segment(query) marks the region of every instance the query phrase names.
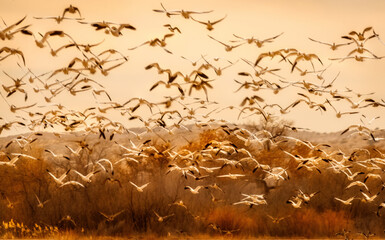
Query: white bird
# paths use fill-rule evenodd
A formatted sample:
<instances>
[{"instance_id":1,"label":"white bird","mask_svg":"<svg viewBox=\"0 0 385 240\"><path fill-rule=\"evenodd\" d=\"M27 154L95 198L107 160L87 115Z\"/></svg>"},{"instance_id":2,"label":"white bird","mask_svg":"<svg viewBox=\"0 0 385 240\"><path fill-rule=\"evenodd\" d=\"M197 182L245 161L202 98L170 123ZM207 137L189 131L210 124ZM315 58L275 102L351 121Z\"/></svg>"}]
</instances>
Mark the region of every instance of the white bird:
<instances>
[{"instance_id":1,"label":"white bird","mask_svg":"<svg viewBox=\"0 0 385 240\"><path fill-rule=\"evenodd\" d=\"M291 199L286 202L286 203L290 204L295 208L301 208L301 205L303 201L302 199L298 198L297 202L295 202L292 200Z\"/></svg>"},{"instance_id":2,"label":"white bird","mask_svg":"<svg viewBox=\"0 0 385 240\"><path fill-rule=\"evenodd\" d=\"M17 156L15 157L9 160L11 161L7 162L3 162L5 161L0 162L0 166L4 165L12 167L16 167L15 163L19 160L19 156Z\"/></svg>"},{"instance_id":3,"label":"white bird","mask_svg":"<svg viewBox=\"0 0 385 240\"><path fill-rule=\"evenodd\" d=\"M218 170L222 168L220 167L207 167L199 166L199 168L204 170L208 173L212 173L216 170Z\"/></svg>"},{"instance_id":4,"label":"white bird","mask_svg":"<svg viewBox=\"0 0 385 240\"><path fill-rule=\"evenodd\" d=\"M249 206L251 208L255 205L260 205L255 202L246 200L244 200L242 201L236 202L231 205L239 205L241 204Z\"/></svg>"},{"instance_id":5,"label":"white bird","mask_svg":"<svg viewBox=\"0 0 385 240\"><path fill-rule=\"evenodd\" d=\"M64 184L63 180L64 180L70 171L71 169L68 170L63 174L59 177L57 177L51 173L47 168L46 170L51 177L53 178L56 183L60 185Z\"/></svg>"},{"instance_id":6,"label":"white bird","mask_svg":"<svg viewBox=\"0 0 385 240\"><path fill-rule=\"evenodd\" d=\"M381 202L383 203L380 203L379 207L378 205L377 216L381 217L380 216L379 211L382 209L380 208L385 208L385 202Z\"/></svg>"},{"instance_id":7,"label":"white bird","mask_svg":"<svg viewBox=\"0 0 385 240\"><path fill-rule=\"evenodd\" d=\"M130 184L131 184L135 187L138 192L143 192L143 189L147 187L149 184L150 183L147 183L141 186L138 186L134 183L130 181L129 180Z\"/></svg>"},{"instance_id":8,"label":"white bird","mask_svg":"<svg viewBox=\"0 0 385 240\"><path fill-rule=\"evenodd\" d=\"M190 186L185 186L184 190L185 189L191 190L189 191L193 194L198 194L200 189L203 187L201 186L197 186L195 189Z\"/></svg>"},{"instance_id":9,"label":"white bird","mask_svg":"<svg viewBox=\"0 0 385 240\"><path fill-rule=\"evenodd\" d=\"M319 191L309 194L305 193L300 189L299 188L299 193L298 197L304 201L304 203L308 203L312 197L313 197L321 191Z\"/></svg>"},{"instance_id":10,"label":"white bird","mask_svg":"<svg viewBox=\"0 0 385 240\"><path fill-rule=\"evenodd\" d=\"M114 174L114 170L112 162L108 159L104 158L100 159L96 162L96 164L100 164L101 166L101 162L105 162L109 164L110 165L111 173L113 176ZM105 169L103 166L104 170L105 170Z\"/></svg>"},{"instance_id":11,"label":"white bird","mask_svg":"<svg viewBox=\"0 0 385 240\"><path fill-rule=\"evenodd\" d=\"M73 170L75 173L79 175L84 182L91 183L91 177L92 177L97 173L101 171L99 170L98 170L91 172L86 175L81 174L81 173L76 170Z\"/></svg>"},{"instance_id":12,"label":"white bird","mask_svg":"<svg viewBox=\"0 0 385 240\"><path fill-rule=\"evenodd\" d=\"M115 162L114 165L118 164L122 162L126 162L126 163L130 162L134 162L138 164L140 163L137 159L127 156L129 155L125 156L125 153L124 155L123 153L124 157Z\"/></svg>"},{"instance_id":13,"label":"white bird","mask_svg":"<svg viewBox=\"0 0 385 240\"><path fill-rule=\"evenodd\" d=\"M187 207L183 202L181 199L180 201L176 201L173 203L168 205L171 206L169 205L174 205L182 207L186 209L187 209Z\"/></svg>"},{"instance_id":14,"label":"white bird","mask_svg":"<svg viewBox=\"0 0 385 240\"><path fill-rule=\"evenodd\" d=\"M68 181L60 185L60 188L62 188L62 187L71 185L74 186L79 186L84 188L86 187L82 184L76 181Z\"/></svg>"},{"instance_id":15,"label":"white bird","mask_svg":"<svg viewBox=\"0 0 385 240\"><path fill-rule=\"evenodd\" d=\"M382 178L380 174L369 173L365 176L364 181L365 184L366 182L369 178L377 179L381 181L382 182L383 182Z\"/></svg>"},{"instance_id":16,"label":"white bird","mask_svg":"<svg viewBox=\"0 0 385 240\"><path fill-rule=\"evenodd\" d=\"M70 147L66 145L65 146L66 148L70 150L71 153L77 156L80 156L80 151L84 148L80 147L75 151L76 150L74 150Z\"/></svg>"},{"instance_id":17,"label":"white bird","mask_svg":"<svg viewBox=\"0 0 385 240\"><path fill-rule=\"evenodd\" d=\"M230 174L223 175L219 175L216 177L221 178L227 178L234 179L234 180L239 178L242 177L247 176L243 174L236 174L228 173Z\"/></svg>"},{"instance_id":18,"label":"white bird","mask_svg":"<svg viewBox=\"0 0 385 240\"><path fill-rule=\"evenodd\" d=\"M354 181L354 178L358 176L359 175L364 174L364 172L355 172L354 174L350 174L346 171L340 171L346 175L349 181Z\"/></svg>"},{"instance_id":19,"label":"white bird","mask_svg":"<svg viewBox=\"0 0 385 240\"><path fill-rule=\"evenodd\" d=\"M364 187L368 192L369 190L366 184L360 181L354 181L356 182L352 182L345 188L347 189L354 186L357 186Z\"/></svg>"},{"instance_id":20,"label":"white bird","mask_svg":"<svg viewBox=\"0 0 385 240\"><path fill-rule=\"evenodd\" d=\"M335 197L334 199L340 202L345 205L351 205L353 200L357 198L353 197L352 197L346 200L343 200L339 198Z\"/></svg>"},{"instance_id":21,"label":"white bird","mask_svg":"<svg viewBox=\"0 0 385 240\"><path fill-rule=\"evenodd\" d=\"M54 158L64 158L68 160L70 160L70 159L69 157L62 154L56 154L52 151L48 149L45 149L45 152L47 152L51 154Z\"/></svg>"},{"instance_id":22,"label":"white bird","mask_svg":"<svg viewBox=\"0 0 385 240\"><path fill-rule=\"evenodd\" d=\"M265 199L264 194L242 194L244 193L240 194L245 197L241 200L249 200L249 199L254 202L261 201L259 200L263 200Z\"/></svg>"},{"instance_id":23,"label":"white bird","mask_svg":"<svg viewBox=\"0 0 385 240\"><path fill-rule=\"evenodd\" d=\"M271 178L274 179L277 183L280 180L284 180L289 179L289 175L288 175L286 170L280 167L275 167L277 168L274 168L269 171L264 170L262 170L268 174L268 176L264 178L267 179ZM286 177L282 176L285 175L286 175Z\"/></svg>"},{"instance_id":24,"label":"white bird","mask_svg":"<svg viewBox=\"0 0 385 240\"><path fill-rule=\"evenodd\" d=\"M361 190L360 190L362 194L364 197L365 198L361 199L363 202L367 202L368 203L373 202L377 197L378 195L379 197L380 192L379 192L376 194L372 196L370 196L366 194Z\"/></svg>"},{"instance_id":25,"label":"white bird","mask_svg":"<svg viewBox=\"0 0 385 240\"><path fill-rule=\"evenodd\" d=\"M20 153L12 153L10 154L18 157L24 157L34 160L39 160L37 158L26 154Z\"/></svg>"}]
</instances>

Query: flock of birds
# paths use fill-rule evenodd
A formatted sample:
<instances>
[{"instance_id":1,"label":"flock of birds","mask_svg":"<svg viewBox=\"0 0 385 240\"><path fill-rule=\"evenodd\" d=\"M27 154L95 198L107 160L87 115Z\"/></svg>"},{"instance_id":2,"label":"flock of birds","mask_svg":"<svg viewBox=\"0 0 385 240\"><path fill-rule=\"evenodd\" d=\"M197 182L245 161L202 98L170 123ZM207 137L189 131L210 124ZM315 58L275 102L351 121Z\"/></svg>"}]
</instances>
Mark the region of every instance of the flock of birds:
<instances>
[{"instance_id":1,"label":"flock of birds","mask_svg":"<svg viewBox=\"0 0 385 240\"><path fill-rule=\"evenodd\" d=\"M374 147L375 155L363 148L348 154L340 150L331 151L332 146L325 144L314 145L310 142L287 136L275 136L267 129L252 132L243 126L213 117L223 111L235 111L239 120L257 115L265 122L272 121L276 115L285 115L301 104L320 112L334 111L337 119L347 115L360 114L363 108L385 108L385 101L369 97L375 93L359 93L347 88L341 91L332 87L338 75L332 80L325 79L323 75L328 68L317 54L302 52L294 48L282 49L260 53L254 61L243 58L234 61L202 55L196 60L191 60L184 56L179 57L191 63L193 70L188 73L162 67L161 63L153 62L143 67L147 71L156 70L157 74L165 79L154 82L149 91L177 92L175 96L165 96L159 103L136 97L122 102L114 101L101 82L91 77L99 75L108 76L109 72L130 63L129 52L143 46L160 47L168 54L177 56L169 47L167 40L183 33L179 27L168 24L162 26L170 32L161 37L148 40L134 47L127 48L127 53L113 48L96 51L103 46L104 40L94 44L81 43L73 36L63 30L53 30L43 33L31 31L26 16L12 24L5 24L0 31L0 38L3 43L24 37L34 40L37 47L43 50L49 49L51 56L56 57L66 51L75 50L76 56L64 67L40 74L27 67L30 59L21 49L4 46L0 50L0 62L13 61L22 73L20 77L11 76L4 68L3 72L12 83L7 85L3 79L0 91L4 102L10 107L6 117L1 115L0 135L11 129L27 129L31 135L21 134L14 137L0 148L0 168L17 168L18 161L38 161L43 160L27 153L47 131L52 131L59 139L63 134L59 132L88 135L97 134L99 138L110 142L123 152L119 159L97 158L86 166L78 166L77 161L85 152L92 153L92 146L85 140L77 141L76 146L65 145L66 151L61 153L45 148L44 157L55 162L70 162L70 168L61 170L58 166L55 171L47 169L47 176L60 188L84 189L101 175L106 176L106 181L115 182L121 187L124 183L114 176L115 168L128 168L132 165L144 164L165 157L168 161L166 174L178 174L187 179L197 180L195 186L185 185L185 191L197 196L203 191L209 191L213 202L220 202L215 195L222 191L221 184L227 181L250 181L257 177L275 187L283 185L290 180L291 171L307 171L321 174L325 171L345 175L349 182L345 189L357 189L358 193L346 199L339 196L333 196L334 200L343 205L351 205L358 201L378 206L376 213L379 217L385 204L377 202L385 186L382 174L385 163L385 153ZM368 41L376 40L385 45L372 27L367 27L361 32L352 31L340 38L345 42L330 43L308 38L317 44L329 46L332 51L350 47L345 56L329 59L333 61L349 61L381 60L385 56L378 56L365 46ZM251 70L239 71L236 76L244 80L234 80L238 87L235 91L251 90L253 94L244 98L239 105L220 107L219 103L208 99L213 87L214 77L221 77L226 70L239 62ZM122 37L128 31L135 31L136 27L127 23L116 23L104 21L85 21L78 7L71 5L56 17L33 17L38 20L55 20L59 26L64 21L70 21L91 27L109 37ZM157 136L166 144L171 142L167 138L182 138L191 145L187 134L194 128L211 130L242 143L243 148L228 140L212 140L201 149L192 151L171 146L163 151L157 148L150 136ZM197 17L213 11L167 10L162 3L161 8L152 10L169 18L181 17L204 25L211 34L215 26L225 20L227 15L217 20L201 21ZM208 35L209 39L223 46L225 51L230 52L243 45L251 45L262 48L280 38L283 33L262 40L254 37L247 38L234 34L235 39L227 42ZM56 98L67 93L74 97L88 93L92 94L97 105L81 111L69 109L62 103L57 103ZM259 160L254 153L267 147L279 149L287 161L296 163L296 168L290 169L286 166L272 166ZM349 126L340 134L360 135L375 143L383 141L370 127L370 123L380 117L369 119L362 114L361 123ZM256 92L269 91L275 95L288 88L297 90L298 99L284 106L274 103L270 104ZM240 200L230 204L251 207L270 204L266 199L266 193L242 193ZM308 193L300 189L286 202L294 208L301 208L319 195L319 191ZM318 84L308 80L290 81L279 74L285 66L290 74L298 73L301 78L314 77ZM110 113L119 113L126 121L140 123L141 130L128 129L124 122L111 120ZM303 156L284 148L293 144L307 148L311 155ZM129 180L128 184L142 194L152 182L138 183ZM175 214L162 215L153 210L153 218L160 223L172 218ZM99 212L110 223L127 210L123 209L111 215ZM129 136L129 144L125 145L114 139L117 134ZM268 216L273 222L278 224L289 216ZM58 223L69 222L76 226L75 220L68 215L62 218ZM350 104L350 111L342 111L335 106L342 103ZM37 207L42 208L50 201L43 201L35 194ZM59 38L65 38L69 43L58 47L53 44ZM183 201L179 200L171 204L189 210ZM214 224L209 224L213 229L223 233L234 231L221 229ZM16 205L6 196L7 207L12 209ZM17 106L13 103L19 95L18 103L24 100L25 105ZM303 130L298 127L284 125L291 131ZM267 66L274 58L277 68ZM368 182L377 183L377 188L369 188ZM138 114L141 110L149 113L150 117ZM20 152L10 152L11 147L20 148ZM8 116L14 120L7 121ZM81 169L89 169L85 173ZM10 57L17 56L17 60Z\"/></svg>"}]
</instances>

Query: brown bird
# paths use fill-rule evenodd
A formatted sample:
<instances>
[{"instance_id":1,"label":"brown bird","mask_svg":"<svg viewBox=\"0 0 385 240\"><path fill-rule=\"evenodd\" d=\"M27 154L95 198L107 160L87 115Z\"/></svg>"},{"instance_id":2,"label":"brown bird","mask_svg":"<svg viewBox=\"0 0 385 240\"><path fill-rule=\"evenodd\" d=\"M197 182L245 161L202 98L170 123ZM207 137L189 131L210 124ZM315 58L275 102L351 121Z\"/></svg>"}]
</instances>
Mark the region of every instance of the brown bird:
<instances>
[{"instance_id":1,"label":"brown bird","mask_svg":"<svg viewBox=\"0 0 385 240\"><path fill-rule=\"evenodd\" d=\"M349 35L354 36L354 35L357 36L358 40L361 41L365 41L368 39L366 38L365 37L365 33L373 29L371 28L373 27L366 27L362 32L358 32L354 31L349 32Z\"/></svg>"},{"instance_id":2,"label":"brown bird","mask_svg":"<svg viewBox=\"0 0 385 240\"><path fill-rule=\"evenodd\" d=\"M33 33L31 31L27 30L22 30L21 32L24 34L33 36L35 38L35 42L38 47L42 48L45 46L44 43L45 42L46 42L49 37L56 36L62 37L66 36L70 38L71 39L74 44L75 42L70 35L69 35L63 31L59 30L55 30L49 31L47 32L43 35L39 33L42 37L42 39L41 40L37 40L37 39Z\"/></svg>"},{"instance_id":3,"label":"brown bird","mask_svg":"<svg viewBox=\"0 0 385 240\"><path fill-rule=\"evenodd\" d=\"M3 29L0 30L0 38L1 40L5 40L8 39L8 40L12 39L14 34L18 32L26 29L30 25L22 27L12 32L11 31L11 30L25 20L26 16L22 18L22 19L15 23L8 26Z\"/></svg>"},{"instance_id":4,"label":"brown bird","mask_svg":"<svg viewBox=\"0 0 385 240\"><path fill-rule=\"evenodd\" d=\"M154 213L157 217L157 221L159 222L163 222L170 217L174 216L176 214L172 214L165 216L160 216L157 212L156 213L154 209L153 211Z\"/></svg>"},{"instance_id":5,"label":"brown bird","mask_svg":"<svg viewBox=\"0 0 385 240\"><path fill-rule=\"evenodd\" d=\"M343 36L342 38L348 39L349 40L353 40L351 41L355 42L357 47L350 52L346 57L348 57L352 55L354 53L362 54L366 52L370 54L375 58L379 58L376 55L369 50L364 47L364 43L368 40L376 36L377 35L373 35L363 40L365 41L359 42L355 39L349 36Z\"/></svg>"},{"instance_id":6,"label":"brown bird","mask_svg":"<svg viewBox=\"0 0 385 240\"><path fill-rule=\"evenodd\" d=\"M169 28L167 29L171 30L169 31L173 33L176 31L179 31L177 32L181 33L180 29L177 27L173 27L173 26L169 24L166 24L162 26Z\"/></svg>"},{"instance_id":7,"label":"brown bird","mask_svg":"<svg viewBox=\"0 0 385 240\"><path fill-rule=\"evenodd\" d=\"M270 43L274 41L273 40L277 38L283 34L283 32L275 36L261 40L257 39L253 37L247 38L241 37L237 35L233 34L233 36L246 42L249 44L255 43L259 49L260 48L266 43ZM236 41L231 41L234 42L239 42L239 40L234 40Z\"/></svg>"},{"instance_id":8,"label":"brown bird","mask_svg":"<svg viewBox=\"0 0 385 240\"><path fill-rule=\"evenodd\" d=\"M38 103L35 103L27 106L17 107L15 105L11 105L10 108L11 112L15 113L17 111L25 109L30 108L36 105Z\"/></svg>"},{"instance_id":9,"label":"brown bird","mask_svg":"<svg viewBox=\"0 0 385 240\"><path fill-rule=\"evenodd\" d=\"M292 73L299 61L303 60L304 61L310 61L310 62L312 66L314 71L314 65L312 61L312 59L316 59L317 60L323 65L322 61L321 60L317 55L312 53L308 54L304 53L290 53L284 58L286 58L292 55L296 55L297 57L295 59L293 64L292 65L291 71Z\"/></svg>"},{"instance_id":10,"label":"brown bird","mask_svg":"<svg viewBox=\"0 0 385 240\"><path fill-rule=\"evenodd\" d=\"M225 50L228 52L229 52L233 49L238 47L244 44L245 43L241 43L237 45L229 45L222 42L216 39L209 35L208 35L210 38L225 46Z\"/></svg>"},{"instance_id":11,"label":"brown bird","mask_svg":"<svg viewBox=\"0 0 385 240\"><path fill-rule=\"evenodd\" d=\"M159 80L161 81L156 82L150 89L150 91L151 91L161 84L162 85L163 85L167 88L172 88L170 87L174 86L178 89L182 96L184 96L184 92L181 86L179 85L181 84L176 83L172 83L166 82Z\"/></svg>"},{"instance_id":12,"label":"brown bird","mask_svg":"<svg viewBox=\"0 0 385 240\"><path fill-rule=\"evenodd\" d=\"M281 56L283 61L284 60L286 59L281 52L282 51L276 51L272 52L268 51L270 52L261 53L256 60L255 64L253 65L256 66L257 66L262 59L266 57L270 57L271 59L275 57L276 56Z\"/></svg>"},{"instance_id":13,"label":"brown bird","mask_svg":"<svg viewBox=\"0 0 385 240\"><path fill-rule=\"evenodd\" d=\"M353 40L352 42L337 44L333 42L334 43L329 43L323 42L316 40L313 39L309 37L309 38L311 41L319 43L325 45L330 46L330 47L333 51L337 50L337 48L344 46L345 46L349 45L353 43Z\"/></svg>"},{"instance_id":14,"label":"brown bird","mask_svg":"<svg viewBox=\"0 0 385 240\"><path fill-rule=\"evenodd\" d=\"M368 57L356 55L354 56L350 56L339 58L329 58L329 60L340 60L340 62L341 62L347 59L354 59L358 62L364 62L365 59L378 59L376 60L384 58L385 56L379 57L375 56L377 57Z\"/></svg>"},{"instance_id":15,"label":"brown bird","mask_svg":"<svg viewBox=\"0 0 385 240\"><path fill-rule=\"evenodd\" d=\"M166 39L171 37L175 34L173 33L169 33L171 34L165 34L162 39L156 38L149 40L135 47L127 49L129 50L133 50L144 45L148 44L148 45L153 47L158 46L162 47L167 53L172 54L172 52L166 49L165 46L167 45L166 40Z\"/></svg>"},{"instance_id":16,"label":"brown bird","mask_svg":"<svg viewBox=\"0 0 385 240\"><path fill-rule=\"evenodd\" d=\"M0 61L1 61L12 55L16 55L16 54L20 56L21 56L21 57L23 61L24 67L25 65L25 60L24 55L22 51L17 49L6 47L2 47L0 50L0 55L3 52L9 53L9 54L1 58L0 57Z\"/></svg>"},{"instance_id":17,"label":"brown bird","mask_svg":"<svg viewBox=\"0 0 385 240\"><path fill-rule=\"evenodd\" d=\"M109 27L111 35L115 36L116 37L121 36L119 35L124 35L121 32L121 30L125 29L136 30L136 28L130 24L119 24L119 26L118 27L114 26L111 26Z\"/></svg>"},{"instance_id":18,"label":"brown bird","mask_svg":"<svg viewBox=\"0 0 385 240\"><path fill-rule=\"evenodd\" d=\"M46 17L33 17L36 19L40 19L38 20L45 19L51 19L55 20L59 25L63 20L83 20L83 18L71 18L60 16L50 16Z\"/></svg>"},{"instance_id":19,"label":"brown bird","mask_svg":"<svg viewBox=\"0 0 385 240\"><path fill-rule=\"evenodd\" d=\"M43 208L46 203L50 201L50 199L46 200L42 202L35 193L35 196L38 202L37 207L42 208Z\"/></svg>"},{"instance_id":20,"label":"brown bird","mask_svg":"<svg viewBox=\"0 0 385 240\"><path fill-rule=\"evenodd\" d=\"M115 220L115 218L125 211L126 210L122 210L114 214L110 215L108 215L104 213L99 211L99 215L100 214L104 217L105 217L107 222L111 222Z\"/></svg>"},{"instance_id":21,"label":"brown bird","mask_svg":"<svg viewBox=\"0 0 385 240\"><path fill-rule=\"evenodd\" d=\"M193 20L204 25L206 25L207 30L211 31L215 28L213 26L218 23L224 20L227 16L226 14L226 16L218 20L212 22L209 20L206 22L200 21L195 19L191 17Z\"/></svg>"},{"instance_id":22,"label":"brown bird","mask_svg":"<svg viewBox=\"0 0 385 240\"><path fill-rule=\"evenodd\" d=\"M191 94L193 89L198 90L196 91L203 90L206 96L206 100L208 101L208 94L207 87L209 88L213 88L213 86L208 82L214 81L212 80L207 80L199 79L201 80L197 81L196 80L192 82L189 91L189 97Z\"/></svg>"},{"instance_id":23,"label":"brown bird","mask_svg":"<svg viewBox=\"0 0 385 240\"><path fill-rule=\"evenodd\" d=\"M172 15L180 15L186 19L189 19L191 14L203 14L210 13L214 10L206 11L197 11L183 10L175 10L167 11L161 3L163 10L154 10L152 11L159 12L165 12L168 17L170 17Z\"/></svg>"},{"instance_id":24,"label":"brown bird","mask_svg":"<svg viewBox=\"0 0 385 240\"><path fill-rule=\"evenodd\" d=\"M79 21L79 23L84 24L90 24L93 28L94 26L96 31L103 29L104 29L106 34L109 34L109 30L110 24L115 24L111 22L101 21L103 22L89 22Z\"/></svg>"},{"instance_id":25,"label":"brown bird","mask_svg":"<svg viewBox=\"0 0 385 240\"><path fill-rule=\"evenodd\" d=\"M72 217L68 215L62 218L61 219L59 222L59 224L62 224L66 222L67 224L71 224L73 228L74 227L75 227L77 226L75 222L72 218Z\"/></svg>"},{"instance_id":26,"label":"brown bird","mask_svg":"<svg viewBox=\"0 0 385 240\"><path fill-rule=\"evenodd\" d=\"M77 9L79 8L72 5L70 5L70 6L64 9L62 16L63 19L66 13L75 14L77 12L79 15L81 19L81 14L79 9Z\"/></svg>"},{"instance_id":27,"label":"brown bird","mask_svg":"<svg viewBox=\"0 0 385 240\"><path fill-rule=\"evenodd\" d=\"M169 18L173 15L178 15L180 14L175 11L170 11L166 10L166 8L162 5L164 4L160 3L162 8L162 10L154 9L153 10L154 12L165 13L168 18L169 16Z\"/></svg>"},{"instance_id":28,"label":"brown bird","mask_svg":"<svg viewBox=\"0 0 385 240\"><path fill-rule=\"evenodd\" d=\"M283 220L291 216L279 217L274 217L270 215L266 215L272 220L273 223L278 224Z\"/></svg>"}]
</instances>

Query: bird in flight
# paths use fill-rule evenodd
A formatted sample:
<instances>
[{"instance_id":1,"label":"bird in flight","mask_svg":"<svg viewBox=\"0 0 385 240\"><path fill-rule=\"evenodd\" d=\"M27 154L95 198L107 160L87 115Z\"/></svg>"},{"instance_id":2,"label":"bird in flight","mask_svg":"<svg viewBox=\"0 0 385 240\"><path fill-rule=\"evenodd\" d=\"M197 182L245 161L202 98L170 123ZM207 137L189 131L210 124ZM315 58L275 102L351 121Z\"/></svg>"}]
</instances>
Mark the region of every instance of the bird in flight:
<instances>
[{"instance_id":1,"label":"bird in flight","mask_svg":"<svg viewBox=\"0 0 385 240\"><path fill-rule=\"evenodd\" d=\"M144 187L145 189L150 183L143 184L142 186L139 186L134 183L130 181L129 180L130 184L131 184L135 187L138 192L143 192L144 191Z\"/></svg>"},{"instance_id":2,"label":"bird in flight","mask_svg":"<svg viewBox=\"0 0 385 240\"><path fill-rule=\"evenodd\" d=\"M204 25L206 25L206 29L210 31L212 31L214 29L214 25L224 20L227 16L226 14L226 16L220 19L215 21L211 21L209 20L206 22L197 20L191 17L194 21L200 23Z\"/></svg>"}]
</instances>

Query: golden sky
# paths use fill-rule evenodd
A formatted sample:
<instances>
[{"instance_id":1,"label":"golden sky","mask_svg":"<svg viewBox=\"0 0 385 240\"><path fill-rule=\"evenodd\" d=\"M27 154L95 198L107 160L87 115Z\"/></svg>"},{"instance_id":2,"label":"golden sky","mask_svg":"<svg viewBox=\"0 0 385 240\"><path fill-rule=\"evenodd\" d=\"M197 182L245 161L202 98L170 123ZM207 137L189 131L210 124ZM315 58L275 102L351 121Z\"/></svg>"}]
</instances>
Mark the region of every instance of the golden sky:
<instances>
[{"instance_id":1,"label":"golden sky","mask_svg":"<svg viewBox=\"0 0 385 240\"><path fill-rule=\"evenodd\" d=\"M295 48L302 52L317 54L323 61L323 66L315 62L316 70L330 66L325 72L326 82L330 82L339 73L333 87L343 92L347 87L361 93L376 92L371 97L377 100L385 99L385 59L359 62L349 58L343 62L331 61L327 58L344 57L353 49L354 45L347 46L334 52L326 46L310 41L309 37L325 42L345 42L341 37L353 30L360 32L366 27L372 26L377 33L385 39L385 30L384 19L385 1L375 0L327 0L323 1L307 0L248 0L232 1L208 0L186 1L169 0L161 1L167 10L190 10L199 11L214 10L208 14L194 15L195 18L204 21L227 17L215 26L213 31L207 31L204 26L194 21L177 16L168 17L164 14L154 12L153 9L161 9L160 1L130 1L126 0L94 1L43 1L1 0L0 15L6 24L11 24L27 16L23 24L31 24L30 31L44 33L50 30L63 30L79 43L97 43L103 41L98 50L114 48L129 56L129 61L118 68L107 76L89 76L100 82L111 95L114 101L123 102L133 97L141 97L158 103L163 97L177 95L178 91L160 88L150 92L150 88L155 82L165 78L153 70L145 71L144 66L157 61L162 67L177 71L191 71L195 68L180 56L195 60L202 55L212 63L214 58L219 57L237 63L225 70L222 76L217 76L211 71L209 75L213 80L214 89L209 91L209 99L218 102L222 108L231 105L238 106L244 97L256 94L264 98L267 103L278 103L285 106L297 99L296 89L287 89L276 95L266 91L253 92L244 90L234 93L238 86L233 79L241 81L246 80L236 74L241 71L252 71L251 67L238 59L244 58L254 62L260 53L286 48ZM17 34L13 40L2 41L1 45L17 48L23 51L26 59L26 65L36 74L42 74L65 66L77 53L73 50L61 53L56 58L50 55L48 47L41 49L37 47L31 37ZM360 124L361 114L347 116L337 119L333 110L329 108L327 112L321 113L300 105L282 118L294 121L295 126L309 128L316 131L335 131L342 130L350 124ZM59 16L70 3L77 6L80 10L85 22L109 21L117 23L129 23L136 27L137 31L123 30L123 36L115 37L94 30L91 26L79 24L75 21L64 21L59 25L53 20L39 20L32 17ZM223 46L209 38L208 35L227 43L237 39L232 35L262 39L284 33L273 42L261 48L246 44L227 53ZM167 41L167 48L174 53L170 55L158 47L143 46L132 51L127 50L153 38L164 36L168 31L163 25L168 23L179 28L183 34L176 34ZM91 94L82 94L73 98L70 94L63 94L56 98L54 102L61 102L72 109L80 110L94 105L95 101ZM21 69L15 63L23 63L13 55L0 63L0 68L12 76L21 77L27 69ZM360 109L369 118L381 116L379 120L374 121L370 127L384 127L385 114L382 108ZM290 66L274 61L273 66L282 68L282 75L289 81L301 81L308 78L302 77L297 73L290 74ZM378 56L385 56L385 46L374 38L364 46ZM0 117L10 121L16 117L10 112L7 103L0 99ZM224 111L217 117L237 121L238 112ZM17 106L26 105L21 97L11 97L6 100ZM49 41L56 48L68 43L68 39L53 39ZM349 104L336 103L340 112L351 111ZM29 103L37 102L42 105L41 96L31 94ZM13 82L1 72L2 84L9 85ZM222 67L226 65L226 61L215 63ZM251 118L240 120L246 122L256 121ZM203 94L197 93L193 96L204 98ZM303 62L301 66L309 68L308 64ZM325 95L317 99L331 98ZM316 83L313 76L309 81ZM5 25L0 23L1 29Z\"/></svg>"}]
</instances>

